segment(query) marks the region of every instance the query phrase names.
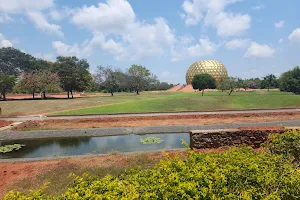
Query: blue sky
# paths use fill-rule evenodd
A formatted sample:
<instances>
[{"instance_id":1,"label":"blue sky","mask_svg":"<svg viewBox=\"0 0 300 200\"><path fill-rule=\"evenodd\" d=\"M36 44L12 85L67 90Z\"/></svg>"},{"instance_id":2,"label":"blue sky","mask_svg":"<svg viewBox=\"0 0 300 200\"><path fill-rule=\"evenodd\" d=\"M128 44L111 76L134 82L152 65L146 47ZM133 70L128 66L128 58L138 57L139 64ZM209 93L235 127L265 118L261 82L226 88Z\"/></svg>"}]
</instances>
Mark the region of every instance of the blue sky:
<instances>
[{"instance_id":1,"label":"blue sky","mask_svg":"<svg viewBox=\"0 0 300 200\"><path fill-rule=\"evenodd\" d=\"M95 71L97 65L111 65L125 70L132 64L140 64L146 66L163 81L174 83L185 83L185 72L191 64L199 60L208 59L215 59L225 64L230 75L246 78L255 77L262 77L267 74L272 73L278 76L282 73L300 64L300 25L299 0L267 0L263 1L249 0L130 0L91 0L87 1L79 0L0 0L0 47L12 46L40 58L54 61L57 55L68 56L74 55L88 60L91 66L91 71Z\"/></svg>"}]
</instances>

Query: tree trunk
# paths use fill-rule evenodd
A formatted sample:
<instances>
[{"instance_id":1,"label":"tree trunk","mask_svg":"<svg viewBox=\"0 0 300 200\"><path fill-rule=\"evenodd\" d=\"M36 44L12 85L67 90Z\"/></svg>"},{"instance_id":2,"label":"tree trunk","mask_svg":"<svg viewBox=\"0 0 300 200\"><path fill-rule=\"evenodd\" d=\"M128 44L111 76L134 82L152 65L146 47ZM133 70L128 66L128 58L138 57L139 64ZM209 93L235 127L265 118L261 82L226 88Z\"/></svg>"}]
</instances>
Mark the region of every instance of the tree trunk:
<instances>
[{"instance_id":1,"label":"tree trunk","mask_svg":"<svg viewBox=\"0 0 300 200\"><path fill-rule=\"evenodd\" d=\"M202 97L204 94L204 88L202 91Z\"/></svg>"},{"instance_id":2,"label":"tree trunk","mask_svg":"<svg viewBox=\"0 0 300 200\"><path fill-rule=\"evenodd\" d=\"M3 102L4 101L8 100L6 98L6 93L4 93L6 92L2 93Z\"/></svg>"},{"instance_id":3,"label":"tree trunk","mask_svg":"<svg viewBox=\"0 0 300 200\"><path fill-rule=\"evenodd\" d=\"M113 91L112 89L111 92L111 96L114 96Z\"/></svg>"},{"instance_id":4,"label":"tree trunk","mask_svg":"<svg viewBox=\"0 0 300 200\"><path fill-rule=\"evenodd\" d=\"M139 95L139 90L138 91L137 89L136 94Z\"/></svg>"},{"instance_id":5,"label":"tree trunk","mask_svg":"<svg viewBox=\"0 0 300 200\"><path fill-rule=\"evenodd\" d=\"M270 89L270 88L269 86L268 89L268 93Z\"/></svg>"},{"instance_id":6,"label":"tree trunk","mask_svg":"<svg viewBox=\"0 0 300 200\"><path fill-rule=\"evenodd\" d=\"M46 94L44 90L43 93L43 99L46 99Z\"/></svg>"},{"instance_id":7,"label":"tree trunk","mask_svg":"<svg viewBox=\"0 0 300 200\"><path fill-rule=\"evenodd\" d=\"M233 91L232 88L228 94L229 94L229 97Z\"/></svg>"},{"instance_id":8,"label":"tree trunk","mask_svg":"<svg viewBox=\"0 0 300 200\"><path fill-rule=\"evenodd\" d=\"M33 99L35 99L35 92L33 88L32 95Z\"/></svg>"},{"instance_id":9,"label":"tree trunk","mask_svg":"<svg viewBox=\"0 0 300 200\"><path fill-rule=\"evenodd\" d=\"M72 90L70 91L71 93L71 98L73 99L74 98L73 95Z\"/></svg>"},{"instance_id":10,"label":"tree trunk","mask_svg":"<svg viewBox=\"0 0 300 200\"><path fill-rule=\"evenodd\" d=\"M67 97L69 100L70 96L69 91L67 91Z\"/></svg>"}]
</instances>

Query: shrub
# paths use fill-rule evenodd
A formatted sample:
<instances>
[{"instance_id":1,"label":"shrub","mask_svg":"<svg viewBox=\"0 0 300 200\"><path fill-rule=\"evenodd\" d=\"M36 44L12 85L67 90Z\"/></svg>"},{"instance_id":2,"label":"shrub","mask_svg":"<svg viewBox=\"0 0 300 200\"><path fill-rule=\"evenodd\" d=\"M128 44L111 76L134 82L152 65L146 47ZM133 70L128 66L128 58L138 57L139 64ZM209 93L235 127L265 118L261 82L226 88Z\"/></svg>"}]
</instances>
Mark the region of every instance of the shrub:
<instances>
[{"instance_id":1,"label":"shrub","mask_svg":"<svg viewBox=\"0 0 300 200\"><path fill-rule=\"evenodd\" d=\"M300 198L300 170L292 163L290 159L286 159L281 155L255 152L250 148L233 149L220 153L208 153L210 154L197 153L189 151L187 158L173 157L175 158L168 157L162 161L153 168L148 170L134 169L126 172L118 177L114 177L110 175L98 180L93 179L87 175L81 177L74 175L74 183L59 199L141 199L247 199L282 199L291 200ZM5 198L6 200L15 199L38 199L37 194L42 199L56 199L53 197L46 196L38 192L27 196L17 193L10 192Z\"/></svg>"},{"instance_id":2,"label":"shrub","mask_svg":"<svg viewBox=\"0 0 300 200\"><path fill-rule=\"evenodd\" d=\"M283 156L291 157L295 160L293 161L299 162L300 160L300 131L292 130L290 131L288 131L283 134L275 134L271 136L271 139L269 144L267 145L272 153L281 154L285 155Z\"/></svg>"}]
</instances>

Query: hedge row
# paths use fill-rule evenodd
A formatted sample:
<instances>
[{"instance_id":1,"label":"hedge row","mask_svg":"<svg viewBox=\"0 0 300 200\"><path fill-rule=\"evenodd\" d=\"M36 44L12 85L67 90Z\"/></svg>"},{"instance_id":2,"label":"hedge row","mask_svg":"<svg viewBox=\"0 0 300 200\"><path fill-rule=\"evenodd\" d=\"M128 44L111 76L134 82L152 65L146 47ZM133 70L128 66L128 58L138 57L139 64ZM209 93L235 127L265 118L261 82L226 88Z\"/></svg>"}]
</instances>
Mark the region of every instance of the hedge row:
<instances>
[{"instance_id":1,"label":"hedge row","mask_svg":"<svg viewBox=\"0 0 300 200\"><path fill-rule=\"evenodd\" d=\"M300 199L300 171L299 164L282 155L265 152L256 152L252 149L247 147L235 148L221 153L213 153L205 154L188 151L188 157L183 159L178 157L172 158L168 157L162 161L153 168L149 170L134 169L126 172L118 177L114 177L109 175L101 179L95 179L86 175L81 177L74 175L74 182L66 192L60 197L45 196L41 190L33 192L26 196L20 193L9 192L5 198L6 200L17 199L68 199L72 200L81 199L174 199L263 199L285 199L287 200ZM294 132L299 135L299 132Z\"/></svg>"}]
</instances>

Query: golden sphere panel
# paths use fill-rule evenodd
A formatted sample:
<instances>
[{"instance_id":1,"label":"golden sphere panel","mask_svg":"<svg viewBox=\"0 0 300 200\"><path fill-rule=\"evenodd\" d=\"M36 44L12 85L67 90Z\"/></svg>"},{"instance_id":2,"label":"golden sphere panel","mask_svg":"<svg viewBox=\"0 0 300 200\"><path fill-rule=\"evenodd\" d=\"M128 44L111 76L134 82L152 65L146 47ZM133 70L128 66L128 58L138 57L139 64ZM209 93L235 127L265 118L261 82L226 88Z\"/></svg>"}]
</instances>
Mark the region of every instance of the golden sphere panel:
<instances>
[{"instance_id":1,"label":"golden sphere panel","mask_svg":"<svg viewBox=\"0 0 300 200\"><path fill-rule=\"evenodd\" d=\"M200 74L209 74L213 76L216 80L218 84L222 78L226 78L228 77L228 73L225 66L221 63L217 61L213 60L202 60L191 65L187 71L186 76L186 82L188 85L191 84L193 79L195 75Z\"/></svg>"}]
</instances>

